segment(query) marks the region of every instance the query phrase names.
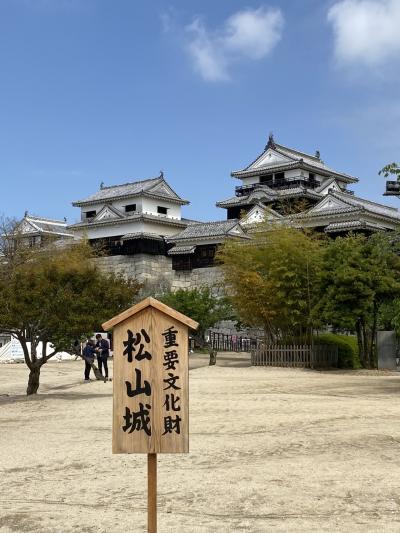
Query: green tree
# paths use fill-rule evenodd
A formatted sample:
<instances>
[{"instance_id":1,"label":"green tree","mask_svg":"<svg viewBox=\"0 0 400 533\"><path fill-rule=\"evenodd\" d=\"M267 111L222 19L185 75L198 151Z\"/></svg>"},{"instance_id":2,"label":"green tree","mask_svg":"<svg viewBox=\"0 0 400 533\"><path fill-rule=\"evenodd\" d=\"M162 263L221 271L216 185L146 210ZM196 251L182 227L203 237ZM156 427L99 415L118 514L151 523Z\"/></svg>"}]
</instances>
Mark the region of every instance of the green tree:
<instances>
[{"instance_id":1,"label":"green tree","mask_svg":"<svg viewBox=\"0 0 400 533\"><path fill-rule=\"evenodd\" d=\"M141 286L135 281L128 281L116 276L102 274L91 261L92 253L90 246L84 242L61 248L57 247L48 247L44 249L31 249L24 263L16 262L11 264L6 260L2 262L0 269L0 330L9 333L20 341L29 371L27 394L35 394L39 387L40 372L43 365L52 357L61 351L70 351L74 340L81 339L99 329L103 322L132 304ZM40 342L44 344L40 354L37 349ZM50 343L53 349L47 353Z\"/></svg>"},{"instance_id":2,"label":"green tree","mask_svg":"<svg viewBox=\"0 0 400 533\"><path fill-rule=\"evenodd\" d=\"M240 319L247 324L264 328L268 341L296 339L307 335L310 340L313 327L312 310L318 296L316 292L316 280L319 273L322 241L311 234L297 229L264 223L254 230L250 242L242 239L226 241L220 253L227 292Z\"/></svg>"},{"instance_id":3,"label":"green tree","mask_svg":"<svg viewBox=\"0 0 400 533\"><path fill-rule=\"evenodd\" d=\"M376 367L375 339L381 307L400 294L400 259L396 252L393 234L376 234L369 237L362 235L350 235L330 241L323 251L323 261L319 279L320 298L314 313L325 323L338 329L355 331L357 335L360 361L365 368L371 368Z\"/></svg>"},{"instance_id":4,"label":"green tree","mask_svg":"<svg viewBox=\"0 0 400 533\"><path fill-rule=\"evenodd\" d=\"M233 311L226 298L214 296L210 287L205 286L201 288L187 289L180 289L174 292L170 291L159 296L160 301L182 313L199 323L199 328L194 334L195 338L200 345L204 345L204 337L206 330L213 326L220 321L233 318Z\"/></svg>"},{"instance_id":5,"label":"green tree","mask_svg":"<svg viewBox=\"0 0 400 533\"><path fill-rule=\"evenodd\" d=\"M395 176L398 181L400 178L400 165L394 162L389 164L384 167L379 171L379 175L383 175L386 178L390 176Z\"/></svg>"}]
</instances>

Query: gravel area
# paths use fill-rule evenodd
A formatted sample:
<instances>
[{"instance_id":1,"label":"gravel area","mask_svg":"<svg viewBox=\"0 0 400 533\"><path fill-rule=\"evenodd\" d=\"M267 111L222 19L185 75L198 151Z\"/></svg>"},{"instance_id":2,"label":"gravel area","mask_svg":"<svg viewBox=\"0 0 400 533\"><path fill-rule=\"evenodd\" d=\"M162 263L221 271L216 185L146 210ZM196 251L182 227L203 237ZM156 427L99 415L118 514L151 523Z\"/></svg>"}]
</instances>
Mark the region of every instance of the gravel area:
<instances>
[{"instance_id":1,"label":"gravel area","mask_svg":"<svg viewBox=\"0 0 400 533\"><path fill-rule=\"evenodd\" d=\"M400 532L400 374L392 372L363 371L351 372L340 371L324 372L296 369L250 367L248 354L221 354L217 366L208 367L206 355L192 354L191 359L190 386L190 453L186 455L161 455L158 460L159 488L159 533L296 532ZM40 393L35 397L24 397L28 371L24 364L0 365L0 531L39 533L97 532L118 533L146 531L146 457L142 455L111 455L112 384L99 382L83 383L83 361L48 363L43 369Z\"/></svg>"}]
</instances>

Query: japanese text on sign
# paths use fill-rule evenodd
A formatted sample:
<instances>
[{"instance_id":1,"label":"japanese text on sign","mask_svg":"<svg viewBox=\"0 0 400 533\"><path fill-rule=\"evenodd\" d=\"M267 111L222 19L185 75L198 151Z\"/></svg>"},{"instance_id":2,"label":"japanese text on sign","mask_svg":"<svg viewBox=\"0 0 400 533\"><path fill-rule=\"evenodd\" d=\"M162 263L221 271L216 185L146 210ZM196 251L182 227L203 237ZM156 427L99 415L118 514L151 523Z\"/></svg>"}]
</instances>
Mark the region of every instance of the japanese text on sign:
<instances>
[{"instance_id":1,"label":"japanese text on sign","mask_svg":"<svg viewBox=\"0 0 400 533\"><path fill-rule=\"evenodd\" d=\"M162 334L164 338L164 360L163 364L164 370L164 377L163 381L165 385L164 389L165 393L165 400L163 405L164 409L163 417L164 423L164 434L175 432L180 435L180 429L181 417L175 412L181 412L180 401L180 397L173 391L178 391L182 388L180 387L179 366L179 357L178 352L172 348L179 347L176 338L178 331L171 326L165 330Z\"/></svg>"},{"instance_id":2,"label":"japanese text on sign","mask_svg":"<svg viewBox=\"0 0 400 533\"><path fill-rule=\"evenodd\" d=\"M153 356L145 348L145 344L150 344L150 338L145 329L141 329L140 333L133 334L129 328L127 331L127 340L123 341L124 348L123 356L127 356L127 361L132 364L135 358L139 362L144 359L151 360ZM124 432L132 433L134 431L144 431L147 435L151 436L151 403L139 403L139 412L132 411L127 407L125 407L125 414L123 417L125 423L122 427ZM151 397L152 390L150 382L142 378L142 369L134 367L133 370L134 384L129 381L125 381L126 393L128 397L133 397L139 395L143 395Z\"/></svg>"}]
</instances>

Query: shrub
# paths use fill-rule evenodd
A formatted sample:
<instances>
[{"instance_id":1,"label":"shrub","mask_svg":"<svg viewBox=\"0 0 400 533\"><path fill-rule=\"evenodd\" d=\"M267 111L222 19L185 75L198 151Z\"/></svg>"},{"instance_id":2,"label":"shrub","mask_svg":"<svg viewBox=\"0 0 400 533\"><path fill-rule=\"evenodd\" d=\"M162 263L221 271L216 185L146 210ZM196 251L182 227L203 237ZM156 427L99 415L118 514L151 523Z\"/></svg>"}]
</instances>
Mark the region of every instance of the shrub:
<instances>
[{"instance_id":1,"label":"shrub","mask_svg":"<svg viewBox=\"0 0 400 533\"><path fill-rule=\"evenodd\" d=\"M338 347L338 368L352 368L350 369L362 368L359 359L357 339L356 336L342 335L331 333L324 333L314 337L314 344L337 345Z\"/></svg>"}]
</instances>

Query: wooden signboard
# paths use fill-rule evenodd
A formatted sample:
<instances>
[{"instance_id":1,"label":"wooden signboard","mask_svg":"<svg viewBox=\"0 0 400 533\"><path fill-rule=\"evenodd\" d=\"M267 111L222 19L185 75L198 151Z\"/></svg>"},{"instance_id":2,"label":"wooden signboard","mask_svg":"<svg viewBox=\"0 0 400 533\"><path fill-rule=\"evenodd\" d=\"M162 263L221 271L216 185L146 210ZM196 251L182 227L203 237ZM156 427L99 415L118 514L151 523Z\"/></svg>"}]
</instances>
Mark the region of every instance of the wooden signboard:
<instances>
[{"instance_id":1,"label":"wooden signboard","mask_svg":"<svg viewBox=\"0 0 400 533\"><path fill-rule=\"evenodd\" d=\"M198 324L194 321L153 298L146 299L102 325L105 331L113 329L113 416L112 447L113 453L147 453L149 473L149 504L155 505L156 453L185 453L189 452L188 329L197 329ZM150 527L150 514L155 514L155 507L152 512L149 506L149 531L156 531L155 527Z\"/></svg>"}]
</instances>

